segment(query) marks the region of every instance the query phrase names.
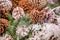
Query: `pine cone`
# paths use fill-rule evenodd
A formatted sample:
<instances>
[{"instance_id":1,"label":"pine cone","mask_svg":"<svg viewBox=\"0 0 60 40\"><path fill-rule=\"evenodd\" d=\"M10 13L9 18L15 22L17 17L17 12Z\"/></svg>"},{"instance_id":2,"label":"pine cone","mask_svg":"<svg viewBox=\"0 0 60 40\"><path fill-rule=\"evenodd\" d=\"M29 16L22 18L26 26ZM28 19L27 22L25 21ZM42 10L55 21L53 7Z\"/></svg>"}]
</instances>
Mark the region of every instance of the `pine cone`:
<instances>
[{"instance_id":1,"label":"pine cone","mask_svg":"<svg viewBox=\"0 0 60 40\"><path fill-rule=\"evenodd\" d=\"M42 26L38 26L40 27L40 30L36 31L33 31L31 37L30 37L26 40L60 40L60 26L50 23L45 23L41 25L42 24L38 24ZM35 27L35 26L34 25L34 27Z\"/></svg>"},{"instance_id":2,"label":"pine cone","mask_svg":"<svg viewBox=\"0 0 60 40\"><path fill-rule=\"evenodd\" d=\"M40 11L45 14L45 17L42 21L42 23L50 23L54 21L56 17L56 15L54 11L48 7L47 7L42 10Z\"/></svg>"},{"instance_id":3,"label":"pine cone","mask_svg":"<svg viewBox=\"0 0 60 40\"><path fill-rule=\"evenodd\" d=\"M9 8L5 7L4 9L2 4L0 4L0 18L4 18L7 19L7 15L9 12Z\"/></svg>"},{"instance_id":4,"label":"pine cone","mask_svg":"<svg viewBox=\"0 0 60 40\"><path fill-rule=\"evenodd\" d=\"M30 30L29 29L29 28L21 26L18 26L16 30L16 34L21 37L23 37L27 36Z\"/></svg>"},{"instance_id":5,"label":"pine cone","mask_svg":"<svg viewBox=\"0 0 60 40\"><path fill-rule=\"evenodd\" d=\"M8 25L8 21L6 19L0 18L0 34L1 34L6 31Z\"/></svg>"},{"instance_id":6,"label":"pine cone","mask_svg":"<svg viewBox=\"0 0 60 40\"><path fill-rule=\"evenodd\" d=\"M31 11L34 7L34 5L32 5L27 1L29 0L22 0L19 2L19 6L23 8L25 12L30 13ZM36 8L36 7L35 6L35 8Z\"/></svg>"},{"instance_id":7,"label":"pine cone","mask_svg":"<svg viewBox=\"0 0 60 40\"><path fill-rule=\"evenodd\" d=\"M6 8L4 7L9 8L9 11L12 7L12 4L10 0L0 0L0 4L4 5L3 6L3 8Z\"/></svg>"},{"instance_id":8,"label":"pine cone","mask_svg":"<svg viewBox=\"0 0 60 40\"><path fill-rule=\"evenodd\" d=\"M14 8L14 9L12 13L12 17L16 20L19 20L21 17L25 15L23 8L19 7L18 7Z\"/></svg>"},{"instance_id":9,"label":"pine cone","mask_svg":"<svg viewBox=\"0 0 60 40\"><path fill-rule=\"evenodd\" d=\"M33 9L30 14L30 19L31 19L33 23L41 22L42 19L44 19L45 15L44 13L39 11L35 9Z\"/></svg>"},{"instance_id":10,"label":"pine cone","mask_svg":"<svg viewBox=\"0 0 60 40\"><path fill-rule=\"evenodd\" d=\"M46 0L28 0L30 4L31 3L33 5L34 5L40 10L46 6L47 2Z\"/></svg>"},{"instance_id":11,"label":"pine cone","mask_svg":"<svg viewBox=\"0 0 60 40\"><path fill-rule=\"evenodd\" d=\"M20 0L11 0L13 7L13 8L17 7Z\"/></svg>"}]
</instances>

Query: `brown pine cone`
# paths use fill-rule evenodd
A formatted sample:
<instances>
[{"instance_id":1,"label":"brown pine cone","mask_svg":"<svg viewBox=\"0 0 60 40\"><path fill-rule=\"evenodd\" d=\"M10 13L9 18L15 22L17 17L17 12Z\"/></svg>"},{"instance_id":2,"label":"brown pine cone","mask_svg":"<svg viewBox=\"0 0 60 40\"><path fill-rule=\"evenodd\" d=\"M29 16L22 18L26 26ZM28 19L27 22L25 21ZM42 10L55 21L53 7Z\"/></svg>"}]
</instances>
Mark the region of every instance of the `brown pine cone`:
<instances>
[{"instance_id":1,"label":"brown pine cone","mask_svg":"<svg viewBox=\"0 0 60 40\"><path fill-rule=\"evenodd\" d=\"M25 12L30 13L33 8L35 7L36 8L35 6L30 4L28 1L29 0L22 0L19 2L19 6L23 8Z\"/></svg>"},{"instance_id":2,"label":"brown pine cone","mask_svg":"<svg viewBox=\"0 0 60 40\"><path fill-rule=\"evenodd\" d=\"M8 24L8 20L1 18L0 19L0 34L6 31Z\"/></svg>"},{"instance_id":3,"label":"brown pine cone","mask_svg":"<svg viewBox=\"0 0 60 40\"><path fill-rule=\"evenodd\" d=\"M2 34L3 33L5 29L4 30L4 25L2 24L0 24L0 34Z\"/></svg>"},{"instance_id":4,"label":"brown pine cone","mask_svg":"<svg viewBox=\"0 0 60 40\"><path fill-rule=\"evenodd\" d=\"M13 7L13 8L17 7L20 0L11 0Z\"/></svg>"},{"instance_id":5,"label":"brown pine cone","mask_svg":"<svg viewBox=\"0 0 60 40\"><path fill-rule=\"evenodd\" d=\"M8 26L8 20L1 18L0 17L0 22L5 25Z\"/></svg>"},{"instance_id":6,"label":"brown pine cone","mask_svg":"<svg viewBox=\"0 0 60 40\"><path fill-rule=\"evenodd\" d=\"M4 5L0 4L0 18L4 18L7 19L7 15L9 12L9 8L5 8L7 7L3 8L3 6Z\"/></svg>"},{"instance_id":7,"label":"brown pine cone","mask_svg":"<svg viewBox=\"0 0 60 40\"><path fill-rule=\"evenodd\" d=\"M47 0L28 0L30 4L31 3L33 5L34 5L40 10L46 6L47 2Z\"/></svg>"},{"instance_id":8,"label":"brown pine cone","mask_svg":"<svg viewBox=\"0 0 60 40\"><path fill-rule=\"evenodd\" d=\"M44 20L45 14L44 13L39 11L35 9L33 9L30 14L30 19L31 19L33 23L38 23L39 22L40 23L43 18Z\"/></svg>"}]
</instances>

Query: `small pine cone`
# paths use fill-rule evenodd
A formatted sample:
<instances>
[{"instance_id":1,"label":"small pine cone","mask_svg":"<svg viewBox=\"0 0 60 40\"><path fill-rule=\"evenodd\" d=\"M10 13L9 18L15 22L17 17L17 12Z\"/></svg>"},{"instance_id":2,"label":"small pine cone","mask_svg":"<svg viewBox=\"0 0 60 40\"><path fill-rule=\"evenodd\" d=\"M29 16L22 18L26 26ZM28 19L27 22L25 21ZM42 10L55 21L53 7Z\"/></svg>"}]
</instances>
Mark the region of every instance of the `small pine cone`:
<instances>
[{"instance_id":1,"label":"small pine cone","mask_svg":"<svg viewBox=\"0 0 60 40\"><path fill-rule=\"evenodd\" d=\"M12 13L12 17L16 20L19 20L21 17L25 15L23 8L19 7L18 7L14 8L14 9Z\"/></svg>"},{"instance_id":2,"label":"small pine cone","mask_svg":"<svg viewBox=\"0 0 60 40\"><path fill-rule=\"evenodd\" d=\"M30 4L31 3L33 5L34 5L40 10L46 6L47 2L47 0L28 0Z\"/></svg>"},{"instance_id":3,"label":"small pine cone","mask_svg":"<svg viewBox=\"0 0 60 40\"><path fill-rule=\"evenodd\" d=\"M8 21L5 19L0 18L0 34L1 34L6 31L8 25Z\"/></svg>"},{"instance_id":4,"label":"small pine cone","mask_svg":"<svg viewBox=\"0 0 60 40\"><path fill-rule=\"evenodd\" d=\"M34 5L32 5L27 1L29 0L22 0L19 2L19 6L23 8L25 12L30 13L31 11L34 7ZM36 7L35 6L35 8L36 8Z\"/></svg>"},{"instance_id":5,"label":"small pine cone","mask_svg":"<svg viewBox=\"0 0 60 40\"><path fill-rule=\"evenodd\" d=\"M42 19L44 19L45 15L44 13L39 11L35 9L33 9L30 14L30 19L31 19L33 23L41 22Z\"/></svg>"}]
</instances>

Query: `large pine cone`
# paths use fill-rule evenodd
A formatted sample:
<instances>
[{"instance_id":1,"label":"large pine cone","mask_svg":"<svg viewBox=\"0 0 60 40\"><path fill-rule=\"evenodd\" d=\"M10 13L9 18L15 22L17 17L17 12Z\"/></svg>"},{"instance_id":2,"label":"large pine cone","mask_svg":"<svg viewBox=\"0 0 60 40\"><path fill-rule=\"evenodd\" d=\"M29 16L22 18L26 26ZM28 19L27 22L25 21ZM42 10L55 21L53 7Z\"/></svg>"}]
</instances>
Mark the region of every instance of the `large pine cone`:
<instances>
[{"instance_id":1,"label":"large pine cone","mask_svg":"<svg viewBox=\"0 0 60 40\"><path fill-rule=\"evenodd\" d=\"M8 24L8 20L1 18L0 19L0 34L1 34L6 31Z\"/></svg>"},{"instance_id":2,"label":"large pine cone","mask_svg":"<svg viewBox=\"0 0 60 40\"><path fill-rule=\"evenodd\" d=\"M33 23L38 23L39 22L40 23L43 18L44 20L45 14L44 13L39 11L35 9L33 9L30 14L30 19L31 19Z\"/></svg>"},{"instance_id":3,"label":"large pine cone","mask_svg":"<svg viewBox=\"0 0 60 40\"><path fill-rule=\"evenodd\" d=\"M28 2L28 0L22 0L19 2L19 6L23 8L25 12L30 13L33 8L35 7L36 8L35 6Z\"/></svg>"},{"instance_id":4,"label":"large pine cone","mask_svg":"<svg viewBox=\"0 0 60 40\"><path fill-rule=\"evenodd\" d=\"M32 33L31 37L28 38L27 40L60 40L60 26L51 23L43 23L42 25L40 24L37 25L35 23L36 27L35 26L31 26L35 28L38 27L38 29L40 28L40 30L34 31ZM39 25L41 25L40 27ZM39 27L38 26L39 26Z\"/></svg>"}]
</instances>

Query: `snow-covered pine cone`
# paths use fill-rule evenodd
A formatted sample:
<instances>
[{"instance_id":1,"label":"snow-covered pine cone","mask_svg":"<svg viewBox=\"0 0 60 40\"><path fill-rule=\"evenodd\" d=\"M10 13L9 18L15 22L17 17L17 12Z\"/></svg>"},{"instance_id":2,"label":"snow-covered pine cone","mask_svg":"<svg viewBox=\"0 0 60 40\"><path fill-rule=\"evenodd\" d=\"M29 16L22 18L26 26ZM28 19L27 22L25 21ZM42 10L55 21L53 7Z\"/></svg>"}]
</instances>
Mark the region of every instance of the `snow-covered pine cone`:
<instances>
[{"instance_id":1,"label":"snow-covered pine cone","mask_svg":"<svg viewBox=\"0 0 60 40\"><path fill-rule=\"evenodd\" d=\"M44 13L45 13L45 18L41 21L44 23L45 22L46 23L50 23L59 24L59 22L58 22L60 18L59 16L60 12L59 14L60 10L60 6L56 7L52 9L51 9L47 7L40 11ZM57 15L56 16L56 14L57 14ZM58 18L59 18L59 19L58 20Z\"/></svg>"},{"instance_id":2,"label":"snow-covered pine cone","mask_svg":"<svg viewBox=\"0 0 60 40\"><path fill-rule=\"evenodd\" d=\"M56 16L55 12L51 9L48 7L47 7L42 10L40 11L43 12L45 14L45 18L40 22L45 23L43 22L47 23L52 23L54 20Z\"/></svg>"},{"instance_id":3,"label":"snow-covered pine cone","mask_svg":"<svg viewBox=\"0 0 60 40\"><path fill-rule=\"evenodd\" d=\"M8 7L4 7L3 4L0 4L0 18L8 19L6 18L8 18L8 14L10 9Z\"/></svg>"},{"instance_id":4,"label":"snow-covered pine cone","mask_svg":"<svg viewBox=\"0 0 60 40\"><path fill-rule=\"evenodd\" d=\"M14 8L14 9L12 13L12 17L16 20L19 20L21 17L25 15L23 8L19 7L18 7Z\"/></svg>"},{"instance_id":5,"label":"snow-covered pine cone","mask_svg":"<svg viewBox=\"0 0 60 40\"><path fill-rule=\"evenodd\" d=\"M16 34L21 37L23 37L27 36L30 30L27 26L27 28L18 26L16 29Z\"/></svg>"},{"instance_id":6,"label":"snow-covered pine cone","mask_svg":"<svg viewBox=\"0 0 60 40\"><path fill-rule=\"evenodd\" d=\"M6 34L2 36L1 35L0 40L13 40L13 37L12 39L11 35Z\"/></svg>"},{"instance_id":7,"label":"snow-covered pine cone","mask_svg":"<svg viewBox=\"0 0 60 40\"><path fill-rule=\"evenodd\" d=\"M8 24L8 20L1 18L0 19L0 34L4 33L6 31Z\"/></svg>"},{"instance_id":8,"label":"snow-covered pine cone","mask_svg":"<svg viewBox=\"0 0 60 40\"><path fill-rule=\"evenodd\" d=\"M40 30L38 31L33 31L32 35L33 36L27 39L28 40L60 40L60 26L50 23L44 23L40 28Z\"/></svg>"},{"instance_id":9,"label":"snow-covered pine cone","mask_svg":"<svg viewBox=\"0 0 60 40\"><path fill-rule=\"evenodd\" d=\"M5 8L9 8L9 11L12 7L12 4L10 0L0 0L0 4L2 4L4 8L7 7Z\"/></svg>"}]
</instances>

